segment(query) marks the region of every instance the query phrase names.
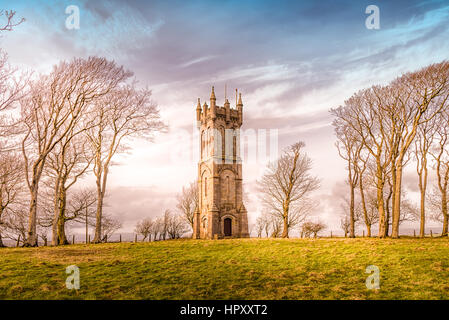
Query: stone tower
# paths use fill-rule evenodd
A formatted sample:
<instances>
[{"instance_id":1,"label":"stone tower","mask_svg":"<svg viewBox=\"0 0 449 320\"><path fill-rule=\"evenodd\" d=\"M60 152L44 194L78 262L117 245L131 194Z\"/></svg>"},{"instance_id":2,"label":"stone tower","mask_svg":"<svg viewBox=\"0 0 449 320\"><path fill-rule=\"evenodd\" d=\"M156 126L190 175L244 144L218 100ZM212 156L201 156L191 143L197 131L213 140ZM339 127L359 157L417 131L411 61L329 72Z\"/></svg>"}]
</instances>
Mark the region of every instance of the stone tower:
<instances>
[{"instance_id":1,"label":"stone tower","mask_svg":"<svg viewBox=\"0 0 449 320\"><path fill-rule=\"evenodd\" d=\"M194 219L193 238L200 239L210 239L234 237L249 237L247 213L242 197L242 164L239 151L240 141L240 129L243 118L243 107L241 93L238 97L236 92L236 108L231 108L229 101L225 98L224 106L216 106L216 99L213 86L212 88L209 107L205 101L202 107L199 98L196 109L197 125L200 132L200 159L198 165L198 181L199 205L195 213Z\"/></svg>"}]
</instances>

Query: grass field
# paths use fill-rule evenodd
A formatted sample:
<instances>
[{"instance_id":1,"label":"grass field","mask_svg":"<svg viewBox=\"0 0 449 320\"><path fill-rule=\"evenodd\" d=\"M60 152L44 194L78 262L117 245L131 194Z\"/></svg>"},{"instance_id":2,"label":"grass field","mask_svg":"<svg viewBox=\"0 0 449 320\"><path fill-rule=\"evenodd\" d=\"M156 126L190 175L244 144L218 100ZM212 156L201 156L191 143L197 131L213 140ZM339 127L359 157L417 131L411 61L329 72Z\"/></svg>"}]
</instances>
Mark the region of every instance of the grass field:
<instances>
[{"instance_id":1,"label":"grass field","mask_svg":"<svg viewBox=\"0 0 449 320\"><path fill-rule=\"evenodd\" d=\"M0 299L7 299L447 299L449 295L449 242L448 238L383 240L360 239L246 239L205 241L197 240L182 240L147 243L131 243L88 245L73 245L62 247L19 248L0 248ZM65 283L67 275L65 271L68 265L77 265L80 269L81 288L77 290L67 290ZM368 290L364 284L368 274L364 272L368 265L377 265L380 270L380 290Z\"/></svg>"}]
</instances>

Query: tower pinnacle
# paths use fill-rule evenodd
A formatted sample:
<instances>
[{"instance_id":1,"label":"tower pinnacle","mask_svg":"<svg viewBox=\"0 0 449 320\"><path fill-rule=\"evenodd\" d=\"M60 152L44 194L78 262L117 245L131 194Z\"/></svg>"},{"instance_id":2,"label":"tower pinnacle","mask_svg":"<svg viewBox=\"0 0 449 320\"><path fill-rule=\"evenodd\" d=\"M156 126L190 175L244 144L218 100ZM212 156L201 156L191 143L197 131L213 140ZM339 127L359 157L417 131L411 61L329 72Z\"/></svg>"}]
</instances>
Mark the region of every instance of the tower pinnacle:
<instances>
[{"instance_id":1,"label":"tower pinnacle","mask_svg":"<svg viewBox=\"0 0 449 320\"><path fill-rule=\"evenodd\" d=\"M212 86L212 90L210 98L210 106L212 120L216 118L216 99L214 91L214 86Z\"/></svg>"},{"instance_id":2,"label":"tower pinnacle","mask_svg":"<svg viewBox=\"0 0 449 320\"><path fill-rule=\"evenodd\" d=\"M197 108L196 109L197 117L197 121L200 121L201 119L201 109L200 98L198 98Z\"/></svg>"}]
</instances>

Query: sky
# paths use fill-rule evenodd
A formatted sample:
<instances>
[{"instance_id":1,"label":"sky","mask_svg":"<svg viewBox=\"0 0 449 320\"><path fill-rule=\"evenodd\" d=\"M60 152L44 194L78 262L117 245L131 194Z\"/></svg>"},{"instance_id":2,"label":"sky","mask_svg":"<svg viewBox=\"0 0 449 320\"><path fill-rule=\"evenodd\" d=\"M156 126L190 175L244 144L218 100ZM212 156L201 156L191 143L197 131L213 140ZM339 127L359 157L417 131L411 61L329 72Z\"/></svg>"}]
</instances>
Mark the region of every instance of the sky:
<instances>
[{"instance_id":1,"label":"sky","mask_svg":"<svg viewBox=\"0 0 449 320\"><path fill-rule=\"evenodd\" d=\"M344 162L338 157L329 109L340 105L356 91L375 84L387 83L404 72L412 71L449 58L449 1L186 1L93 1L50 1L0 0L0 8L16 10L18 17L24 17L26 21L0 38L0 47L7 52L11 63L23 69L46 73L55 63L75 57L104 56L133 71L140 84L151 89L164 121L169 127L168 132L156 136L154 142L136 140L128 141L132 151L116 157L108 182L108 211L123 220L123 231L132 232L137 221L162 214L165 209L176 210L176 194L191 181L196 180L198 155L198 140L195 121L196 100L207 101L214 85L218 105L224 105L225 88L232 107L236 87L242 93L244 118L242 133L250 141L246 148L263 150L264 132L277 141L277 150L271 151L267 144L267 155L244 156L243 177L248 198L247 209L251 225L261 211L255 182L263 175L267 161L279 155L285 147L299 140L306 142L306 152L313 161L313 172L321 181L321 187L312 195L318 205L311 219L323 220L334 233L341 232L339 225L341 197L346 194ZM379 7L380 29L367 29L365 21L370 14L364 12L370 4ZM76 5L80 11L79 29L68 29L66 7ZM412 194L417 190L417 180L410 169L405 176L405 184ZM93 186L93 181L86 179L81 183Z\"/></svg>"}]
</instances>

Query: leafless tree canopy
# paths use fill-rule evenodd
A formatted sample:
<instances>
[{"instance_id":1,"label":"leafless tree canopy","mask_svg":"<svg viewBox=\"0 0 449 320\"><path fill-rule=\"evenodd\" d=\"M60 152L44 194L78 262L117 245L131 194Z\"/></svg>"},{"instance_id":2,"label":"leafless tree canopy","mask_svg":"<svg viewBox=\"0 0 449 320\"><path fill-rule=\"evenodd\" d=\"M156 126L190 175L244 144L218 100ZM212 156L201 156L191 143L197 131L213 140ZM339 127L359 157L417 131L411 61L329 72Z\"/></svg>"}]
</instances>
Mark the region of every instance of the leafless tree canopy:
<instances>
[{"instance_id":1,"label":"leafless tree canopy","mask_svg":"<svg viewBox=\"0 0 449 320\"><path fill-rule=\"evenodd\" d=\"M143 237L143 242L148 236L150 241L151 241L151 237L153 233L153 228L154 224L153 220L149 218L145 218L137 223L135 230L136 233L142 235Z\"/></svg>"},{"instance_id":2,"label":"leafless tree canopy","mask_svg":"<svg viewBox=\"0 0 449 320\"><path fill-rule=\"evenodd\" d=\"M189 225L185 218L182 214L174 214L169 210L165 210L164 214L156 219L146 218L141 221L136 225L135 232L143 236L143 241L148 237L150 241L152 240L180 239L189 229Z\"/></svg>"},{"instance_id":3,"label":"leafless tree canopy","mask_svg":"<svg viewBox=\"0 0 449 320\"><path fill-rule=\"evenodd\" d=\"M30 194L30 204L29 227L26 245L37 246L36 224L37 218L37 206L39 185L49 154L62 144L81 134L96 125L94 117L94 103L110 92L128 78L131 74L115 64L103 58L91 57L87 59L75 59L70 62L62 62L53 68L52 72L48 75L42 75L30 84L30 92L20 100L21 108L21 123L25 129L22 140L22 152L24 160L26 181Z\"/></svg>"},{"instance_id":4,"label":"leafless tree canopy","mask_svg":"<svg viewBox=\"0 0 449 320\"><path fill-rule=\"evenodd\" d=\"M268 165L266 172L258 183L261 196L261 201L267 212L281 218L283 224L282 237L288 237L289 229L295 227L305 220L313 205L308 197L310 193L319 187L319 183L318 179L310 174L312 164L311 160L303 151L305 145L302 141L290 146L277 161Z\"/></svg>"},{"instance_id":5,"label":"leafless tree canopy","mask_svg":"<svg viewBox=\"0 0 449 320\"><path fill-rule=\"evenodd\" d=\"M40 229L52 227L51 243L55 245L67 243L65 225L85 222L87 238L88 227L92 222L92 205L96 206L94 218L95 237L93 242L101 242L121 224L107 214L103 214L104 200L106 195L108 174L114 155L127 150L127 141L136 138L151 140L154 133L165 129L165 125L161 122L156 104L151 99L151 90L139 88L137 82L131 79L132 73L112 61L100 57L79 58L58 63L49 74L36 75L31 82L29 75L17 75L17 70L8 64L6 54L0 51L0 155L2 159L2 187L1 191L2 209L0 220L4 231L7 225L16 230L20 229L21 238L26 246L37 246L39 237L47 242L47 234ZM90 193L79 192L78 182L90 173L94 173L96 184L96 194L93 202ZM15 199L16 189L20 189L21 197L17 217L5 216ZM1 12L9 16L7 31L15 25L12 12ZM7 115L8 110L20 110L20 119ZM28 204L24 203L23 189L28 191ZM20 172L20 183L10 183L17 177L16 172ZM27 222L23 223L23 210L28 210ZM16 152L21 152L21 159L17 160ZM21 164L18 170L13 164ZM27 229L24 235L23 228Z\"/></svg>"},{"instance_id":6,"label":"leafless tree canopy","mask_svg":"<svg viewBox=\"0 0 449 320\"><path fill-rule=\"evenodd\" d=\"M301 230L304 237L309 237L313 235L314 238L316 238L318 233L326 228L326 225L320 221L314 222L309 221L302 224Z\"/></svg>"},{"instance_id":7,"label":"leafless tree canopy","mask_svg":"<svg viewBox=\"0 0 449 320\"><path fill-rule=\"evenodd\" d=\"M359 176L371 172L372 180L371 185L376 188L376 201L379 220L379 237L387 237L391 211L392 237L397 238L399 234L399 223L405 219L400 210L408 211L408 203L402 204L402 179L404 167L409 163L411 151L414 151L421 194L421 231L424 232L426 190L427 186L428 154L432 152L432 145L445 139L445 134L434 140L434 133L437 128L447 127L448 122L444 115L448 110L449 88L449 62L445 61L404 75L384 86L374 86L356 93L341 106L330 111L335 117L334 125L337 136L345 153L340 153L348 162L348 175L352 193L357 184L367 181ZM360 152L352 153L352 146L360 147ZM365 195L364 187L359 187L362 199ZM367 201L361 200L365 207L363 213L367 213ZM444 227L443 233L447 233L447 227ZM350 224L353 225L353 220L350 216Z\"/></svg>"},{"instance_id":8,"label":"leafless tree canopy","mask_svg":"<svg viewBox=\"0 0 449 320\"><path fill-rule=\"evenodd\" d=\"M186 221L190 226L193 231L194 215L195 211L198 207L198 185L196 181L190 183L189 187L183 187L182 192L177 195L177 207Z\"/></svg>"},{"instance_id":9,"label":"leafless tree canopy","mask_svg":"<svg viewBox=\"0 0 449 320\"><path fill-rule=\"evenodd\" d=\"M93 164L93 172L96 178L97 194L97 224L95 230L94 242L99 242L101 237L102 230L101 221L103 202L106 190L108 176L113 156L118 153L126 150L126 139L138 137L151 140L154 133L165 129L165 125L160 121L159 112L156 105L151 101L151 92L147 89L136 89L135 84L115 88L99 99L95 102L94 107L93 116L95 120L95 126L85 131L94 155Z\"/></svg>"},{"instance_id":10,"label":"leafless tree canopy","mask_svg":"<svg viewBox=\"0 0 449 320\"><path fill-rule=\"evenodd\" d=\"M18 26L20 24L26 20L23 18L17 20L14 18L16 14L16 12L11 10L0 10L0 32L3 31L12 31L14 27Z\"/></svg>"}]
</instances>

